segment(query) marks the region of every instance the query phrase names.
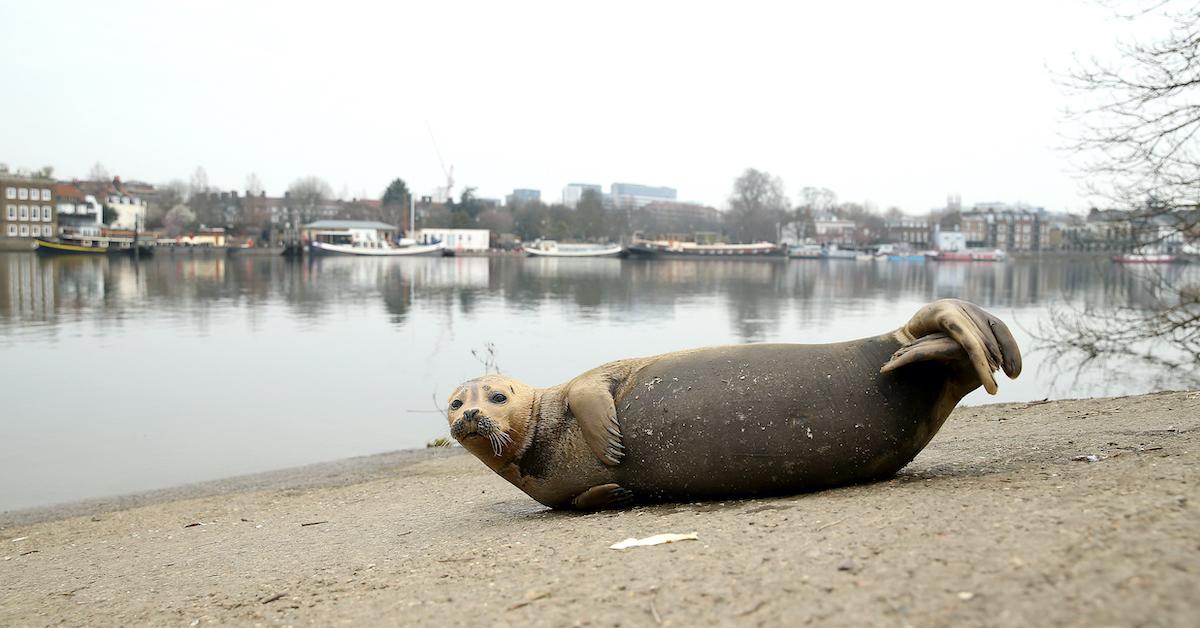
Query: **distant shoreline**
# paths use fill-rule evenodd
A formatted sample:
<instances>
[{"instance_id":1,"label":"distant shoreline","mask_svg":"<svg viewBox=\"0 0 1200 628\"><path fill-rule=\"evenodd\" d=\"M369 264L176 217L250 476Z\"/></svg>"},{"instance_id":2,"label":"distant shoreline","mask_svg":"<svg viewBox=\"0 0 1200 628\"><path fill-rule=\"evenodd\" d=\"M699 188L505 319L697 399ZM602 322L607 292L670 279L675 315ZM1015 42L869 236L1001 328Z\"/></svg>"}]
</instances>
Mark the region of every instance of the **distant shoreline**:
<instances>
[{"instance_id":1,"label":"distant shoreline","mask_svg":"<svg viewBox=\"0 0 1200 628\"><path fill-rule=\"evenodd\" d=\"M260 249L198 249L194 251L182 250L165 250L161 252L169 256L201 256L216 257L220 256L261 257L281 256L282 249L273 247ZM1039 252L1023 251L1008 252L1009 257L1017 259L1063 258L1093 258L1104 259L1121 252L1114 250L1102 251L1043 251ZM522 251L502 250L488 250L486 251L468 251L456 252L453 257L525 257ZM0 240L0 253L35 254L32 246L14 246L14 244L26 244ZM763 258L763 261L788 261L786 257ZM699 261L714 261L702 259Z\"/></svg>"}]
</instances>

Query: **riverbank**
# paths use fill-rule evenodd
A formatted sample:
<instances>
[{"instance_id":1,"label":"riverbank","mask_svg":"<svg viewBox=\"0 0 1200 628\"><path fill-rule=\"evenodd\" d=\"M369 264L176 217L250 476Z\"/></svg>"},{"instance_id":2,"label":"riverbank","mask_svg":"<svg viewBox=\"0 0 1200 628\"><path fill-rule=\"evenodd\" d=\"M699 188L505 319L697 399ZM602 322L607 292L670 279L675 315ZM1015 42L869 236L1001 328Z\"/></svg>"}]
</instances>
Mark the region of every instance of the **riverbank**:
<instances>
[{"instance_id":1,"label":"riverbank","mask_svg":"<svg viewBox=\"0 0 1200 628\"><path fill-rule=\"evenodd\" d=\"M799 496L715 503L662 505L588 515L548 512L460 451L411 452L280 472L273 476L186 487L153 499L64 507L32 518L7 515L0 525L0 625L80 624L399 624L424 623L550 625L580 623L636 625L712 623L942 625L1191 625L1200 608L1200 392L1184 392L1129 397L959 408L925 451L893 480ZM617 551L607 547L618 540L667 532L698 534L698 541Z\"/></svg>"}]
</instances>

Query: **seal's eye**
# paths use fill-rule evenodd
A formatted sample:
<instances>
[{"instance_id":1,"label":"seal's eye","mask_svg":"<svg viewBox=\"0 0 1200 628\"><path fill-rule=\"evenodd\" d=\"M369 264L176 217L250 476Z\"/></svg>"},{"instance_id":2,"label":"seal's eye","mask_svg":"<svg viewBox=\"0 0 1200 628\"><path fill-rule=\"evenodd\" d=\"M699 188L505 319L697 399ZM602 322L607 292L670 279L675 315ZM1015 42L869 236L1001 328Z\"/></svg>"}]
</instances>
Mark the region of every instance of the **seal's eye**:
<instances>
[{"instance_id":1,"label":"seal's eye","mask_svg":"<svg viewBox=\"0 0 1200 628\"><path fill-rule=\"evenodd\" d=\"M489 398L490 402L497 405L505 403L507 400L507 396L502 393L498 392L494 392Z\"/></svg>"},{"instance_id":2,"label":"seal's eye","mask_svg":"<svg viewBox=\"0 0 1200 628\"><path fill-rule=\"evenodd\" d=\"M457 399L452 401L449 407L452 410L456 410L460 408L463 404L462 400Z\"/></svg>"}]
</instances>

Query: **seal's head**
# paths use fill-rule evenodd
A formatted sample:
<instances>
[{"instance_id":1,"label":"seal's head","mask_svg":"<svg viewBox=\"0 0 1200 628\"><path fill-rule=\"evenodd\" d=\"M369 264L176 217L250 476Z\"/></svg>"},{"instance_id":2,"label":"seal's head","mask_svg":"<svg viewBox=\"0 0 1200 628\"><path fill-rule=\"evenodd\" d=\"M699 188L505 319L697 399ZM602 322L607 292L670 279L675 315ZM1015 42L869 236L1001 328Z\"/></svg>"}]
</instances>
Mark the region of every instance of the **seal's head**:
<instances>
[{"instance_id":1,"label":"seal's head","mask_svg":"<svg viewBox=\"0 0 1200 628\"><path fill-rule=\"evenodd\" d=\"M536 400L536 389L514 379L501 375L488 375L462 383L450 396L447 414L452 436L464 446L485 461L506 462L516 453L514 443L520 443L530 424Z\"/></svg>"}]
</instances>

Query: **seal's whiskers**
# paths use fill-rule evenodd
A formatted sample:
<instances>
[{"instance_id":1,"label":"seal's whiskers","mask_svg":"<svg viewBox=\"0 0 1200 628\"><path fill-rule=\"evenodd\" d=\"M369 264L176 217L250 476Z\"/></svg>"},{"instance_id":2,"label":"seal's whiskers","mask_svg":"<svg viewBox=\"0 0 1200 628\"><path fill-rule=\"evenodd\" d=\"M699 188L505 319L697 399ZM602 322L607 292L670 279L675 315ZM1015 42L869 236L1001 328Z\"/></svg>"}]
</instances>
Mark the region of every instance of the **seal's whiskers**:
<instances>
[{"instance_id":1,"label":"seal's whiskers","mask_svg":"<svg viewBox=\"0 0 1200 628\"><path fill-rule=\"evenodd\" d=\"M512 437L503 431L494 431L488 436L494 454L497 456L501 455L504 447L512 443Z\"/></svg>"}]
</instances>

